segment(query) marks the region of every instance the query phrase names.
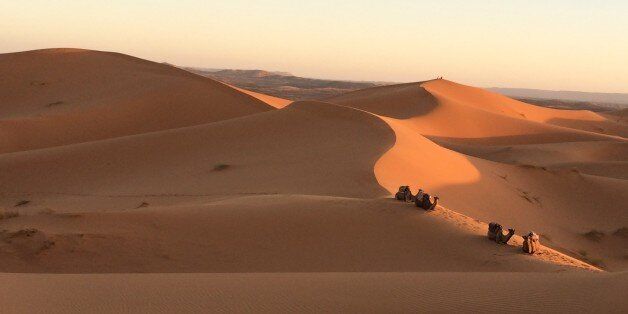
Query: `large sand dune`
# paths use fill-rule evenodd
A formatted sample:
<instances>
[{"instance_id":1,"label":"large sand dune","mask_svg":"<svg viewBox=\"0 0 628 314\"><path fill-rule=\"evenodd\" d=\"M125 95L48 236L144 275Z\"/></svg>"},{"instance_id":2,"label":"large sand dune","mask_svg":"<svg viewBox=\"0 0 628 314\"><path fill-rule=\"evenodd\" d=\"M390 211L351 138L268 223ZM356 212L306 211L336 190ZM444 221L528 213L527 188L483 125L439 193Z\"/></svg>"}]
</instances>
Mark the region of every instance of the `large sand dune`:
<instances>
[{"instance_id":1,"label":"large sand dune","mask_svg":"<svg viewBox=\"0 0 628 314\"><path fill-rule=\"evenodd\" d=\"M216 81L195 75L171 66L152 62L120 54L72 49L52 49L0 55L0 152L20 151L103 139L201 124L266 111L272 108L261 101Z\"/></svg>"},{"instance_id":2,"label":"large sand dune","mask_svg":"<svg viewBox=\"0 0 628 314\"><path fill-rule=\"evenodd\" d=\"M622 180L628 172L625 138L547 124L541 120L574 115L570 112L537 107L511 100L499 95L442 80L436 80L431 82L382 87L350 93L328 101L376 113L396 131L396 145L378 161L375 170L378 181L392 193L401 185L410 184L414 191L423 188L441 196L443 205L467 215L486 221L495 220L524 231L533 230L545 235L546 243L562 248L573 256L582 255L592 256L614 269L625 269L628 265L626 261L625 240L610 237L601 244L586 238L583 234L595 230L612 233L628 225L623 204L628 203L628 197L622 192L628 190L628 181ZM519 159L514 161L504 159L504 147ZM584 117L591 112L583 112Z\"/></svg>"},{"instance_id":3,"label":"large sand dune","mask_svg":"<svg viewBox=\"0 0 628 314\"><path fill-rule=\"evenodd\" d=\"M0 55L0 252L0 272L79 273L65 276L4 274L2 280L23 288L7 293L12 300L21 300L23 289L42 290L37 280L66 287L56 292L59 298L77 294L76 303L59 303L54 309L80 311L92 301L89 290L77 291L77 282L107 285L138 294L137 287L181 285L173 295L183 297L188 289L213 281L211 286L176 305L205 302L217 290L226 295L215 300L223 310L238 310L242 299L250 300L249 311L328 310L332 303L345 310L374 309L433 310L436 301L424 296L421 284L431 287L429 296L451 296L450 310L472 309L483 310L494 303L514 311L530 310L518 301L517 291L544 288L540 302L545 308L590 310L618 302L625 308L618 290L584 299L581 292L605 286L620 289L626 282L623 274L603 275L603 271L628 270L625 230L628 183L627 124L611 115L541 108L478 89L443 80L378 87L349 93L320 102L295 102L241 90L162 64L111 53L81 50L47 50ZM491 220L516 228L518 234L533 230L542 234L543 250L533 256L521 254L519 235L503 247L485 239L485 229ZM390 198L400 184L441 196L441 205L432 213ZM115 289L108 292L111 303L102 305L104 311L134 310L140 305L121 300ZM147 309L169 310L169 297L158 296L146 289ZM300 280L314 284L281 300L282 286L298 287ZM220 274L107 275L106 273L224 273ZM308 294L327 301L294 305ZM254 288L234 293L232 281ZM566 280L582 289L558 290ZM9 302L10 311L25 310L18 301ZM455 293L446 288L453 279L457 282ZM337 289L361 292L338 296ZM390 290L398 293L394 298L382 299ZM386 289L373 288L374 279ZM33 305L46 303L37 297ZM350 277L355 286L345 286Z\"/></svg>"}]
</instances>

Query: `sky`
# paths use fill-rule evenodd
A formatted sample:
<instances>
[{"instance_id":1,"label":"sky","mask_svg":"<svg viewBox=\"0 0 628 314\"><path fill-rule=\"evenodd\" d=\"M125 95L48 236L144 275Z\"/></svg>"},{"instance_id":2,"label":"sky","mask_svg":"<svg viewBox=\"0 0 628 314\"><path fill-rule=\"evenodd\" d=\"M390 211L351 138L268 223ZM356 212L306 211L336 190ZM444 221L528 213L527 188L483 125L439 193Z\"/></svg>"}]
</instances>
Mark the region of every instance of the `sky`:
<instances>
[{"instance_id":1,"label":"sky","mask_svg":"<svg viewBox=\"0 0 628 314\"><path fill-rule=\"evenodd\" d=\"M357 0L332 1L242 0L205 1L197 0L110 0L106 1L74 0L0 0L0 53L55 47L69 47L121 52L149 60L187 66L214 68L260 69L289 72L299 76L337 79L401 82L419 81L440 76L468 85L628 93L628 0L585 0L450 0L428 1L393 0L381 1Z\"/></svg>"}]
</instances>

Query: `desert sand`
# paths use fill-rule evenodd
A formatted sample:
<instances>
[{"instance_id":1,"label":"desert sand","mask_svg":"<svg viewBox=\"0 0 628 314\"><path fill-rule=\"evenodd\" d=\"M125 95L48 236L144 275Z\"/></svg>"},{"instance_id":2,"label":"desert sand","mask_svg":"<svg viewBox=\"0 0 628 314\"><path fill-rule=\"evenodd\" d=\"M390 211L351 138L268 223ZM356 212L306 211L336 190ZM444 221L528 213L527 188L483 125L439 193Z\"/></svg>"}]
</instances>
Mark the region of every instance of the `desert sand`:
<instances>
[{"instance_id":1,"label":"desert sand","mask_svg":"<svg viewBox=\"0 0 628 314\"><path fill-rule=\"evenodd\" d=\"M627 288L628 166L628 124L616 115L542 108L444 79L370 88L319 101L292 101L240 89L169 66L115 53L73 49L50 49L0 55L0 282L0 301L8 312L236 311L240 312L415 311L533 311L625 312L628 308L623 292ZM438 208L431 213L391 198L400 185L410 185L414 193L420 188L440 197ZM493 220L516 229L516 236L505 246L486 240L487 224ZM541 234L542 250L533 256L521 253L521 235L531 230Z\"/></svg>"}]
</instances>

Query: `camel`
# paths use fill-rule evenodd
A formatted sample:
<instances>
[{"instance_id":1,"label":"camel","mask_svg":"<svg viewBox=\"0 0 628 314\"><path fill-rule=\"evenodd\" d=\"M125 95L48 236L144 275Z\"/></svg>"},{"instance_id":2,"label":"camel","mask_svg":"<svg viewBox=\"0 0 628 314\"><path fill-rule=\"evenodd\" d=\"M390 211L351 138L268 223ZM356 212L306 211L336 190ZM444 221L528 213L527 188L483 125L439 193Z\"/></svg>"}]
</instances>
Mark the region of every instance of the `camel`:
<instances>
[{"instance_id":1,"label":"camel","mask_svg":"<svg viewBox=\"0 0 628 314\"><path fill-rule=\"evenodd\" d=\"M505 236L503 233L503 227L499 224L494 222L490 222L488 230L487 235L490 240L494 240L497 243L502 244L506 244L514 234L516 230L512 229L508 229L508 232Z\"/></svg>"},{"instance_id":2,"label":"camel","mask_svg":"<svg viewBox=\"0 0 628 314\"><path fill-rule=\"evenodd\" d=\"M414 198L409 187L410 186L401 186L400 185L399 190L395 195L396 200L400 200L408 202L412 202Z\"/></svg>"},{"instance_id":3,"label":"camel","mask_svg":"<svg viewBox=\"0 0 628 314\"><path fill-rule=\"evenodd\" d=\"M415 197L415 203L416 203L418 199L419 201L423 199L424 191L422 189L418 189L420 190L418 191L416 196Z\"/></svg>"},{"instance_id":4,"label":"camel","mask_svg":"<svg viewBox=\"0 0 628 314\"><path fill-rule=\"evenodd\" d=\"M523 242L523 246L522 248L524 252L529 254L533 254L539 250L540 244L540 238L537 234L532 231L525 235L523 237L524 241Z\"/></svg>"},{"instance_id":5,"label":"camel","mask_svg":"<svg viewBox=\"0 0 628 314\"><path fill-rule=\"evenodd\" d=\"M415 199L415 205L426 210L434 210L437 204L439 197L436 196L432 198L435 200L432 203L430 195L426 193L423 193L421 189L420 191ZM419 194L421 194L420 198Z\"/></svg>"}]
</instances>

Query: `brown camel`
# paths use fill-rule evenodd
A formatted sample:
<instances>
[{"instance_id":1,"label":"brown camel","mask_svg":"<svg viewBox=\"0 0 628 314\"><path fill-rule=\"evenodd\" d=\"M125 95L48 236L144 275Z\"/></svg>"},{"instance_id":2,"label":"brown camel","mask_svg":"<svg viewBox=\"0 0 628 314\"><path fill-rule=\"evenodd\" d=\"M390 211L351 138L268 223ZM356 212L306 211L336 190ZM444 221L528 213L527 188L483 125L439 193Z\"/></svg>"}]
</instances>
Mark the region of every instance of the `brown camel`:
<instances>
[{"instance_id":1,"label":"brown camel","mask_svg":"<svg viewBox=\"0 0 628 314\"><path fill-rule=\"evenodd\" d=\"M512 229L508 229L508 233L504 235L503 231L503 227L499 224L494 222L490 222L488 230L487 235L490 240L494 240L497 243L502 244L506 244L514 234L516 230Z\"/></svg>"},{"instance_id":2,"label":"brown camel","mask_svg":"<svg viewBox=\"0 0 628 314\"><path fill-rule=\"evenodd\" d=\"M395 197L397 200L401 200L407 202L414 202L415 200L415 196L413 195L409 186L400 186L399 190L396 194Z\"/></svg>"},{"instance_id":3,"label":"brown camel","mask_svg":"<svg viewBox=\"0 0 628 314\"><path fill-rule=\"evenodd\" d=\"M531 231L531 232L526 235L523 236L524 241L523 242L523 246L522 248L524 252L529 254L533 254L539 250L540 246L540 237L535 233Z\"/></svg>"},{"instance_id":4,"label":"brown camel","mask_svg":"<svg viewBox=\"0 0 628 314\"><path fill-rule=\"evenodd\" d=\"M415 205L426 210L434 210L437 204L439 197L435 196L434 198L433 196L434 201L432 201L432 197L429 194L425 193L421 190L420 191L415 199ZM420 197L418 196L421 195Z\"/></svg>"},{"instance_id":5,"label":"brown camel","mask_svg":"<svg viewBox=\"0 0 628 314\"><path fill-rule=\"evenodd\" d=\"M411 194L411 192L409 186L401 186L400 185L399 190L395 195L395 198L398 200L406 200L407 198L406 194Z\"/></svg>"}]
</instances>

